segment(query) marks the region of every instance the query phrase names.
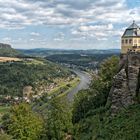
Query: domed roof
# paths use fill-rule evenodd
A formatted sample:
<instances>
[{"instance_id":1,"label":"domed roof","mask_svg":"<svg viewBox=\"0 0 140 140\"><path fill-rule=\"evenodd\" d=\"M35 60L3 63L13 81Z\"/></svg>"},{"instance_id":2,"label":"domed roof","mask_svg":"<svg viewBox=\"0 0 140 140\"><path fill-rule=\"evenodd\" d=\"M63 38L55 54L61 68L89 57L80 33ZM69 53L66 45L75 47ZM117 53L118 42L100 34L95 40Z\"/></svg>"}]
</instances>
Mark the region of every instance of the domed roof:
<instances>
[{"instance_id":1,"label":"domed roof","mask_svg":"<svg viewBox=\"0 0 140 140\"><path fill-rule=\"evenodd\" d=\"M140 37L140 28L135 22L134 20L133 22L125 31L122 37L138 37L136 36Z\"/></svg>"}]
</instances>

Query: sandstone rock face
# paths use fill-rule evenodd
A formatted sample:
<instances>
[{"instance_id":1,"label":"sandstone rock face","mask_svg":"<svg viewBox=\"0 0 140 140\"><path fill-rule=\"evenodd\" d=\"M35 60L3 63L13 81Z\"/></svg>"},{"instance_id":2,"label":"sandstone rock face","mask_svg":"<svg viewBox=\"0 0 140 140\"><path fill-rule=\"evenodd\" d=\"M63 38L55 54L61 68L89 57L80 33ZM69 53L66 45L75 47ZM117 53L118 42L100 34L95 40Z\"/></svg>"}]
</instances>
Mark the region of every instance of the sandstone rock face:
<instances>
[{"instance_id":1,"label":"sandstone rock face","mask_svg":"<svg viewBox=\"0 0 140 140\"><path fill-rule=\"evenodd\" d=\"M19 55L21 53L11 47L11 45L0 43L0 56L5 57L14 57Z\"/></svg>"},{"instance_id":2,"label":"sandstone rock face","mask_svg":"<svg viewBox=\"0 0 140 140\"><path fill-rule=\"evenodd\" d=\"M11 45L7 44L0 43L0 49L5 48L11 48Z\"/></svg>"},{"instance_id":3,"label":"sandstone rock face","mask_svg":"<svg viewBox=\"0 0 140 140\"><path fill-rule=\"evenodd\" d=\"M140 80L139 82L140 76L140 53L128 53L128 54L121 58L120 63L121 64L119 73L114 77L114 80L113 85L109 94L109 98L108 99L111 104L111 114L114 115L120 111L120 110L129 106L130 105L134 104L136 101L136 95L137 97L140 91Z\"/></svg>"}]
</instances>

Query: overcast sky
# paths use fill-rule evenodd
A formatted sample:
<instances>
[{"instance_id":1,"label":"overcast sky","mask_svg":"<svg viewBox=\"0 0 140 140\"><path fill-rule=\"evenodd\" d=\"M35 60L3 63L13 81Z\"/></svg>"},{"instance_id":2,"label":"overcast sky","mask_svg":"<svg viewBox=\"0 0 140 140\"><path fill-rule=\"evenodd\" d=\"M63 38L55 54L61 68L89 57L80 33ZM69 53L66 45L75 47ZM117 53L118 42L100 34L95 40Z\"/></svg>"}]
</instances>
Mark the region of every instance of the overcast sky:
<instances>
[{"instance_id":1,"label":"overcast sky","mask_svg":"<svg viewBox=\"0 0 140 140\"><path fill-rule=\"evenodd\" d=\"M129 26L134 19L140 26L140 0L0 0L0 42L6 43L10 43L14 48L24 48L28 49L33 48L54 48L77 49L113 49L120 48L120 38L125 28Z\"/></svg>"}]
</instances>

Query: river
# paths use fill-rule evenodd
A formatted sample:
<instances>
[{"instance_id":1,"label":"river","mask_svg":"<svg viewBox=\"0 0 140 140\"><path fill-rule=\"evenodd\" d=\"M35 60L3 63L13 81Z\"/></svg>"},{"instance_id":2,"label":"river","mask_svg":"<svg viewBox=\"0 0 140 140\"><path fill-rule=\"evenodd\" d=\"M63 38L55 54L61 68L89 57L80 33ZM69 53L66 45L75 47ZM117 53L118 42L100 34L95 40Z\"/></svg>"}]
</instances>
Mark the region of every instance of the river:
<instances>
[{"instance_id":1,"label":"river","mask_svg":"<svg viewBox=\"0 0 140 140\"><path fill-rule=\"evenodd\" d=\"M88 73L78 70L72 70L80 79L80 83L74 88L69 92L67 96L69 101L73 101L74 97L75 94L79 92L78 91L82 90L83 89L87 89L88 88L91 81L91 77Z\"/></svg>"}]
</instances>

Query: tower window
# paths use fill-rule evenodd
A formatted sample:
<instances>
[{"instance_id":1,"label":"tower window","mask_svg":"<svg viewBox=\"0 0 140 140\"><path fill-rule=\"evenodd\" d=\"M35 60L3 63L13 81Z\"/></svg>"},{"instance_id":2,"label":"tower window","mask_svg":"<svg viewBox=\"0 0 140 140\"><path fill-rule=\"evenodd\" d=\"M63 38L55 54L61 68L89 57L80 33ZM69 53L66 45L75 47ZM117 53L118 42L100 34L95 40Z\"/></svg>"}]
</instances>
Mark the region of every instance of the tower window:
<instances>
[{"instance_id":1,"label":"tower window","mask_svg":"<svg viewBox=\"0 0 140 140\"><path fill-rule=\"evenodd\" d=\"M128 42L127 38L125 41L126 45Z\"/></svg>"},{"instance_id":2,"label":"tower window","mask_svg":"<svg viewBox=\"0 0 140 140\"><path fill-rule=\"evenodd\" d=\"M137 40L135 38L134 43L137 43Z\"/></svg>"},{"instance_id":3,"label":"tower window","mask_svg":"<svg viewBox=\"0 0 140 140\"><path fill-rule=\"evenodd\" d=\"M129 44L133 43L132 42L132 39L129 39Z\"/></svg>"},{"instance_id":4,"label":"tower window","mask_svg":"<svg viewBox=\"0 0 140 140\"><path fill-rule=\"evenodd\" d=\"M122 40L122 44L124 44L124 40Z\"/></svg>"}]
</instances>

